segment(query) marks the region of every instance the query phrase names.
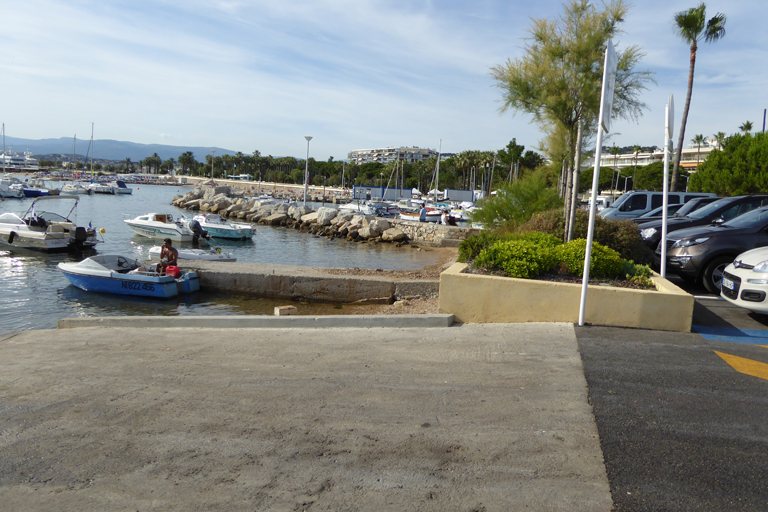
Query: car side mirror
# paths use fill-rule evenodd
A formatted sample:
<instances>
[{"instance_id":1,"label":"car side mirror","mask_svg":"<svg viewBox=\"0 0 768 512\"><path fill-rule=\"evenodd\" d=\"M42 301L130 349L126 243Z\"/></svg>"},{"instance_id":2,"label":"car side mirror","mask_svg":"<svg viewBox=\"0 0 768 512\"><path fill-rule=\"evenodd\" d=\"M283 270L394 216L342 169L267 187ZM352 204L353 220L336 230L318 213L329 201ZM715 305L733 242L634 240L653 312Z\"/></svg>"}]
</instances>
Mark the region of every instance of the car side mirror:
<instances>
[{"instance_id":1,"label":"car side mirror","mask_svg":"<svg viewBox=\"0 0 768 512\"><path fill-rule=\"evenodd\" d=\"M712 224L717 225L723 224L726 221L721 217L720 217L716 219L712 222Z\"/></svg>"}]
</instances>

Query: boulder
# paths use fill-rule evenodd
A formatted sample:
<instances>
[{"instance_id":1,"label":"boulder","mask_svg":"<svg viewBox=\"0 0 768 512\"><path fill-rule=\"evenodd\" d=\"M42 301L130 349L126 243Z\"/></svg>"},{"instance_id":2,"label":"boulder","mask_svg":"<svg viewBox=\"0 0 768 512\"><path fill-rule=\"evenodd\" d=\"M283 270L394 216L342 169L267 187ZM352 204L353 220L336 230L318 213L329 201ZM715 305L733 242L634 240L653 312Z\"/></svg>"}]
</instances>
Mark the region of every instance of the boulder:
<instances>
[{"instance_id":1,"label":"boulder","mask_svg":"<svg viewBox=\"0 0 768 512\"><path fill-rule=\"evenodd\" d=\"M279 225L289 217L286 213L277 213L269 216L263 219L262 223L269 225L276 226L274 225Z\"/></svg>"},{"instance_id":2,"label":"boulder","mask_svg":"<svg viewBox=\"0 0 768 512\"><path fill-rule=\"evenodd\" d=\"M369 222L369 227L371 227L380 233L382 233L388 229L390 229L390 224L388 220L380 218L376 218Z\"/></svg>"},{"instance_id":3,"label":"boulder","mask_svg":"<svg viewBox=\"0 0 768 512\"><path fill-rule=\"evenodd\" d=\"M331 225L332 218L335 218L338 213L338 209L326 207L320 207L317 212L317 223L322 226L327 226Z\"/></svg>"},{"instance_id":4,"label":"boulder","mask_svg":"<svg viewBox=\"0 0 768 512\"><path fill-rule=\"evenodd\" d=\"M318 212L312 212L301 217L301 222L306 223L313 223L317 222L318 214Z\"/></svg>"},{"instance_id":5,"label":"boulder","mask_svg":"<svg viewBox=\"0 0 768 512\"><path fill-rule=\"evenodd\" d=\"M213 201L211 206L210 211L216 213L227 209L232 205L228 198L221 199L216 200L218 201Z\"/></svg>"},{"instance_id":6,"label":"boulder","mask_svg":"<svg viewBox=\"0 0 768 512\"><path fill-rule=\"evenodd\" d=\"M299 205L295 203L289 207L288 211L288 215L292 218L297 221L301 221L302 217L312 212L311 208L305 205Z\"/></svg>"},{"instance_id":7,"label":"boulder","mask_svg":"<svg viewBox=\"0 0 768 512\"><path fill-rule=\"evenodd\" d=\"M405 233L399 229L395 228L389 228L383 232L381 236L383 240L393 242L399 241L405 239L406 237Z\"/></svg>"},{"instance_id":8,"label":"boulder","mask_svg":"<svg viewBox=\"0 0 768 512\"><path fill-rule=\"evenodd\" d=\"M209 199L214 197L220 194L228 195L230 191L230 187L226 186L216 186L209 188L205 189L204 196L205 199Z\"/></svg>"}]
</instances>

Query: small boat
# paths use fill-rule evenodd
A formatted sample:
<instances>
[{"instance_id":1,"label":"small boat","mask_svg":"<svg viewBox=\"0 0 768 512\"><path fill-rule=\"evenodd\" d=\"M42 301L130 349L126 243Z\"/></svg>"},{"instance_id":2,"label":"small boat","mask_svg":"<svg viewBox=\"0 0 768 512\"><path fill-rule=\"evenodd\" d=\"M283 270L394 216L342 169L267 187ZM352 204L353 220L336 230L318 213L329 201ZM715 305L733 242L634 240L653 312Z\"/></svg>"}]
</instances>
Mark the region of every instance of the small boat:
<instances>
[{"instance_id":1,"label":"small boat","mask_svg":"<svg viewBox=\"0 0 768 512\"><path fill-rule=\"evenodd\" d=\"M82 194L91 194L92 190L84 186L79 183L75 183L71 184L65 184L61 189L61 194L77 195Z\"/></svg>"},{"instance_id":2,"label":"small boat","mask_svg":"<svg viewBox=\"0 0 768 512\"><path fill-rule=\"evenodd\" d=\"M421 220L421 216L420 209L415 209L399 208L399 218L403 220L414 221L418 222ZM442 210L428 210L426 213L426 222L440 222L442 214Z\"/></svg>"},{"instance_id":3,"label":"small boat","mask_svg":"<svg viewBox=\"0 0 768 512\"><path fill-rule=\"evenodd\" d=\"M62 196L44 196L35 199L24 215L20 216L10 212L0 215L0 244L18 248L40 250L48 252L55 252L71 250L80 251L92 249L104 240L99 240L97 231L90 226L88 228L76 226L70 219L78 203L78 199L74 197ZM40 211L40 206L51 200L70 200L75 201L66 216L50 211Z\"/></svg>"},{"instance_id":4,"label":"small boat","mask_svg":"<svg viewBox=\"0 0 768 512\"><path fill-rule=\"evenodd\" d=\"M340 205L338 209L340 213L347 212L351 212L362 215L377 215L384 216L376 207L370 205L365 202L356 201Z\"/></svg>"},{"instance_id":5,"label":"small boat","mask_svg":"<svg viewBox=\"0 0 768 512\"><path fill-rule=\"evenodd\" d=\"M87 291L156 298L170 298L175 297L181 293L191 293L199 290L199 276L193 271L180 271L179 276L161 275L145 267L136 259L128 258L120 255L108 254L94 256L75 263L59 263L58 267L73 286Z\"/></svg>"},{"instance_id":6,"label":"small boat","mask_svg":"<svg viewBox=\"0 0 768 512\"><path fill-rule=\"evenodd\" d=\"M195 220L201 229L206 232L211 237L216 238L238 240L246 240L252 238L255 234L255 229L251 224L234 222L225 218L218 214L200 214L195 216L190 220L182 217L181 222L188 222L188 227L193 231L197 228L194 224Z\"/></svg>"},{"instance_id":7,"label":"small boat","mask_svg":"<svg viewBox=\"0 0 768 512\"><path fill-rule=\"evenodd\" d=\"M177 248L178 256L178 260L201 260L208 261L231 262L235 262L237 258L231 253L224 252L219 248L211 248L210 250ZM158 246L154 246L149 249L149 256L152 258L159 258L161 253L162 247Z\"/></svg>"},{"instance_id":8,"label":"small boat","mask_svg":"<svg viewBox=\"0 0 768 512\"><path fill-rule=\"evenodd\" d=\"M9 189L22 192L23 197L40 197L49 195L48 189L40 189L30 186L28 180L24 182L9 174L5 174L2 178L2 181L6 183Z\"/></svg>"},{"instance_id":9,"label":"small boat","mask_svg":"<svg viewBox=\"0 0 768 512\"><path fill-rule=\"evenodd\" d=\"M173 215L171 214L148 213L148 214L138 216L132 219L127 218L123 221L134 230L139 235L150 238L161 239L169 238L174 241L185 242L195 241L208 236L204 231L197 229L192 229L196 226L185 219L174 220Z\"/></svg>"},{"instance_id":10,"label":"small boat","mask_svg":"<svg viewBox=\"0 0 768 512\"><path fill-rule=\"evenodd\" d=\"M42 195L60 195L60 189L52 188L46 186L45 181L41 178L35 178L30 181L28 186L32 188L40 190L43 192Z\"/></svg>"},{"instance_id":11,"label":"small boat","mask_svg":"<svg viewBox=\"0 0 768 512\"><path fill-rule=\"evenodd\" d=\"M16 186L16 182L19 181L14 178L15 182L4 175L0 180L0 198L18 198L20 199L24 197L24 193L20 186Z\"/></svg>"},{"instance_id":12,"label":"small boat","mask_svg":"<svg viewBox=\"0 0 768 512\"><path fill-rule=\"evenodd\" d=\"M114 195L116 193L115 189L112 185L93 181L86 187L93 193L96 194L110 194Z\"/></svg>"},{"instance_id":13,"label":"small boat","mask_svg":"<svg viewBox=\"0 0 768 512\"><path fill-rule=\"evenodd\" d=\"M123 195L124 194L132 194L132 188L128 187L124 181L120 180L114 180L109 183L109 185L113 190L113 194Z\"/></svg>"}]
</instances>

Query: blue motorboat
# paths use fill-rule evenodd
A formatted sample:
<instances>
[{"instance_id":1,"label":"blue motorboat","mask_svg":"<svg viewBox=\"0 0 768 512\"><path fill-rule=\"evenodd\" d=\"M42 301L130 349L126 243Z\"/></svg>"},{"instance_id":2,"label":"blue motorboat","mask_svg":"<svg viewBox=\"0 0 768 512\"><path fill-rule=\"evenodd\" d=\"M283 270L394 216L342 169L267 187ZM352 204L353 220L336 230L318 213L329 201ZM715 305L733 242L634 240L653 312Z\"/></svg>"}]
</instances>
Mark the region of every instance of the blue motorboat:
<instances>
[{"instance_id":1,"label":"blue motorboat","mask_svg":"<svg viewBox=\"0 0 768 512\"><path fill-rule=\"evenodd\" d=\"M168 275L161 275L148 268L144 267L139 260L118 255L96 255L74 263L59 263L58 267L72 285L87 291L155 298L172 298L181 294L199 291L199 277L195 272L187 271L181 273L178 278Z\"/></svg>"}]
</instances>

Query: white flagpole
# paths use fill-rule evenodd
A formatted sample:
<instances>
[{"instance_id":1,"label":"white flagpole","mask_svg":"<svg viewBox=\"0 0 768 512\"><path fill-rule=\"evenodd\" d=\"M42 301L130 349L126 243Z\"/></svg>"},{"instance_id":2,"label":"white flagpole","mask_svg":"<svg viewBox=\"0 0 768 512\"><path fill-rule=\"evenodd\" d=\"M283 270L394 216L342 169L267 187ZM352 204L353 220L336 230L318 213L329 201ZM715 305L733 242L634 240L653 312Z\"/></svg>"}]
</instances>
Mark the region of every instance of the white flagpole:
<instances>
[{"instance_id":1,"label":"white flagpole","mask_svg":"<svg viewBox=\"0 0 768 512\"><path fill-rule=\"evenodd\" d=\"M671 93L669 97L669 102L666 106L665 127L664 157L663 170L663 195L662 232L660 241L661 247L660 276L666 279L666 256L667 252L666 241L668 231L667 220L668 193L669 183L669 156L672 144L672 139L674 128L673 124L674 114L674 105L673 96Z\"/></svg>"},{"instance_id":2,"label":"white flagpole","mask_svg":"<svg viewBox=\"0 0 768 512\"><path fill-rule=\"evenodd\" d=\"M606 48L600 108L599 123L597 134L596 149L590 205L588 230L581 295L579 315L579 325L583 326L585 322L585 314L590 267L596 208L596 199L598 190L603 136L603 130L609 131L617 64L617 57L611 40L609 40Z\"/></svg>"}]
</instances>

